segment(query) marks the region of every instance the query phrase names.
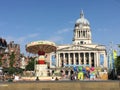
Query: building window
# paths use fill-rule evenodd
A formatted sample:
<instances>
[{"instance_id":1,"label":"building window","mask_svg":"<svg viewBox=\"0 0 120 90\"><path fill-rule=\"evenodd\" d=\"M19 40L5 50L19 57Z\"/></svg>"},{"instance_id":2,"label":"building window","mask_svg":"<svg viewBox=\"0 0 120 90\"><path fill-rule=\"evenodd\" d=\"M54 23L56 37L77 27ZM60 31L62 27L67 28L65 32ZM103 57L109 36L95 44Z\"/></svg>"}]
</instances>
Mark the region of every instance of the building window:
<instances>
[{"instance_id":1,"label":"building window","mask_svg":"<svg viewBox=\"0 0 120 90\"><path fill-rule=\"evenodd\" d=\"M83 53L80 53L81 63L82 64L84 64L84 57Z\"/></svg>"},{"instance_id":2,"label":"building window","mask_svg":"<svg viewBox=\"0 0 120 90\"><path fill-rule=\"evenodd\" d=\"M85 31L83 31L83 35L85 38Z\"/></svg>"},{"instance_id":3,"label":"building window","mask_svg":"<svg viewBox=\"0 0 120 90\"><path fill-rule=\"evenodd\" d=\"M91 53L91 66L94 67L95 66L94 63L94 53Z\"/></svg>"},{"instance_id":4,"label":"building window","mask_svg":"<svg viewBox=\"0 0 120 90\"><path fill-rule=\"evenodd\" d=\"M80 41L80 44L83 44L83 41Z\"/></svg>"}]
</instances>

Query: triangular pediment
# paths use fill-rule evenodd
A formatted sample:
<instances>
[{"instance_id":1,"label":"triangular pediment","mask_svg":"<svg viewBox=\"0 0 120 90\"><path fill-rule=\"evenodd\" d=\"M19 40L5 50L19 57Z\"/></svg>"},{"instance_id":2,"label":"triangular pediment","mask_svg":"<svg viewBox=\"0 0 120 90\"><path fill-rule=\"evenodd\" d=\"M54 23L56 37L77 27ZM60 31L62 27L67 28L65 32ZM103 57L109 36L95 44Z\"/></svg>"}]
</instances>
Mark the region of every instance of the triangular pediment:
<instances>
[{"instance_id":1,"label":"triangular pediment","mask_svg":"<svg viewBox=\"0 0 120 90\"><path fill-rule=\"evenodd\" d=\"M84 49L84 51L89 50L87 51L92 50L98 50L95 48L90 47L86 46L76 45L70 45L72 46L64 47L57 50L60 51L64 50L62 51L66 50L65 51L67 50L68 51L77 50L75 51L79 50L83 51Z\"/></svg>"}]
</instances>

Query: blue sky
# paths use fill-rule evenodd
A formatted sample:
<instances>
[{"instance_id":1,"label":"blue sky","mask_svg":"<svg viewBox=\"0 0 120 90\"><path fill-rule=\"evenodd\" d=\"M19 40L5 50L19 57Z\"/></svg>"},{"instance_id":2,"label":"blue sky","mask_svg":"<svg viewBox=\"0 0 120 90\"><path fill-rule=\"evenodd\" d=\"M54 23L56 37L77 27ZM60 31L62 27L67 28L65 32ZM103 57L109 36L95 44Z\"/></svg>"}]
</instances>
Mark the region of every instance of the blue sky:
<instances>
[{"instance_id":1,"label":"blue sky","mask_svg":"<svg viewBox=\"0 0 120 90\"><path fill-rule=\"evenodd\" d=\"M107 46L111 42L113 42L113 44L117 44L120 43L120 15L120 1L118 0L0 0L0 37L5 38L8 42L11 41L15 41L15 43L17 43L21 45L21 52L25 54L25 45L28 43L32 41L43 40L49 40L54 42L57 44L71 44L72 42L73 35L73 31L76 20L80 17L80 13L81 9L84 11L85 17L89 20L91 28L92 34L92 39L93 43L102 44Z\"/></svg>"}]
</instances>

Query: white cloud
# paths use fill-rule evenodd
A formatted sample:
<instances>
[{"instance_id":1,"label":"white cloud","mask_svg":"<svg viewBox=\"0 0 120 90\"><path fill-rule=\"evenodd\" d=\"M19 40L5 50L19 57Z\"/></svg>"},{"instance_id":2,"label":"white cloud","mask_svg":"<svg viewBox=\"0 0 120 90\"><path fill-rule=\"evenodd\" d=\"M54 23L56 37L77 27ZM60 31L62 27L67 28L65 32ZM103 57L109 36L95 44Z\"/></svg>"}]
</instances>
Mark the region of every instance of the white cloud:
<instances>
[{"instance_id":1,"label":"white cloud","mask_svg":"<svg viewBox=\"0 0 120 90\"><path fill-rule=\"evenodd\" d=\"M10 41L14 41L16 44L20 44L20 48L22 53L26 52L25 51L25 44L27 44L26 40L27 41L28 41L33 38L37 37L39 34L35 33L31 34L24 36L20 37L16 38L18 37L6 36L5 38L5 36L3 37L7 40L8 44Z\"/></svg>"},{"instance_id":2,"label":"white cloud","mask_svg":"<svg viewBox=\"0 0 120 90\"><path fill-rule=\"evenodd\" d=\"M60 34L68 32L72 30L71 28L67 28L59 30L58 29L57 34Z\"/></svg>"},{"instance_id":3,"label":"white cloud","mask_svg":"<svg viewBox=\"0 0 120 90\"><path fill-rule=\"evenodd\" d=\"M56 43L63 43L64 39L63 33L64 34L72 31L72 29L70 28L66 28L64 29L58 30L55 34L54 36L52 33L52 35L48 40L52 41Z\"/></svg>"},{"instance_id":4,"label":"white cloud","mask_svg":"<svg viewBox=\"0 0 120 90\"><path fill-rule=\"evenodd\" d=\"M28 35L28 37L33 38L38 36L40 34L37 33L32 34Z\"/></svg>"},{"instance_id":5,"label":"white cloud","mask_svg":"<svg viewBox=\"0 0 120 90\"><path fill-rule=\"evenodd\" d=\"M29 39L37 37L39 35L36 33L32 33L34 34L25 35L27 36L17 37L19 38L10 36L5 37L5 38L9 44L10 41L14 41L15 43L22 44L27 43L25 41Z\"/></svg>"},{"instance_id":6,"label":"white cloud","mask_svg":"<svg viewBox=\"0 0 120 90\"><path fill-rule=\"evenodd\" d=\"M63 39L63 37L58 36L54 36L48 39L51 41L56 42L61 42Z\"/></svg>"}]
</instances>

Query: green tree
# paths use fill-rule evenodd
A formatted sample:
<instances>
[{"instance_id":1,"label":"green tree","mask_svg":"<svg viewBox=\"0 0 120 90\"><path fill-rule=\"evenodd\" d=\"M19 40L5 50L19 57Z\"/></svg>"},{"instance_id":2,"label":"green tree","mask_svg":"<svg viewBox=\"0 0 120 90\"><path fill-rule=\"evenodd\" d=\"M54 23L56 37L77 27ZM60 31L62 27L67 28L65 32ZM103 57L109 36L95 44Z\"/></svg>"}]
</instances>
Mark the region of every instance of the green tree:
<instances>
[{"instance_id":1,"label":"green tree","mask_svg":"<svg viewBox=\"0 0 120 90\"><path fill-rule=\"evenodd\" d=\"M115 61L115 66L117 70L117 73L120 74L120 56L117 56L116 60Z\"/></svg>"},{"instance_id":2,"label":"green tree","mask_svg":"<svg viewBox=\"0 0 120 90\"><path fill-rule=\"evenodd\" d=\"M11 75L15 73L16 71L17 70L13 67L9 67L11 68L8 68L8 73Z\"/></svg>"},{"instance_id":3,"label":"green tree","mask_svg":"<svg viewBox=\"0 0 120 90\"><path fill-rule=\"evenodd\" d=\"M34 70L35 58L31 57L29 62L27 66L26 65L26 70L33 71Z\"/></svg>"},{"instance_id":4,"label":"green tree","mask_svg":"<svg viewBox=\"0 0 120 90\"><path fill-rule=\"evenodd\" d=\"M13 67L13 66L15 62L15 55L13 51L9 56L10 63L10 67L8 68L4 68L3 71L9 73L11 75L15 73L17 71L15 67Z\"/></svg>"},{"instance_id":5,"label":"green tree","mask_svg":"<svg viewBox=\"0 0 120 90\"><path fill-rule=\"evenodd\" d=\"M10 74L8 75L16 74L20 74L24 71L20 68L11 67L7 68L3 68L3 72L6 73Z\"/></svg>"},{"instance_id":6,"label":"green tree","mask_svg":"<svg viewBox=\"0 0 120 90\"><path fill-rule=\"evenodd\" d=\"M10 59L10 67L13 67L13 65L15 62L15 56L14 52L12 52L9 59Z\"/></svg>"},{"instance_id":7,"label":"green tree","mask_svg":"<svg viewBox=\"0 0 120 90\"><path fill-rule=\"evenodd\" d=\"M2 58L4 55L5 54L0 54L0 66L2 66Z\"/></svg>"},{"instance_id":8,"label":"green tree","mask_svg":"<svg viewBox=\"0 0 120 90\"><path fill-rule=\"evenodd\" d=\"M120 70L120 56L117 56L116 61L115 59L115 64L116 68L119 68Z\"/></svg>"},{"instance_id":9,"label":"green tree","mask_svg":"<svg viewBox=\"0 0 120 90\"><path fill-rule=\"evenodd\" d=\"M117 70L117 73L120 74L120 55L118 56L117 57L115 61L115 66ZM120 45L117 46L120 48Z\"/></svg>"}]
</instances>

